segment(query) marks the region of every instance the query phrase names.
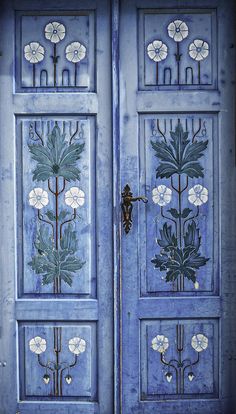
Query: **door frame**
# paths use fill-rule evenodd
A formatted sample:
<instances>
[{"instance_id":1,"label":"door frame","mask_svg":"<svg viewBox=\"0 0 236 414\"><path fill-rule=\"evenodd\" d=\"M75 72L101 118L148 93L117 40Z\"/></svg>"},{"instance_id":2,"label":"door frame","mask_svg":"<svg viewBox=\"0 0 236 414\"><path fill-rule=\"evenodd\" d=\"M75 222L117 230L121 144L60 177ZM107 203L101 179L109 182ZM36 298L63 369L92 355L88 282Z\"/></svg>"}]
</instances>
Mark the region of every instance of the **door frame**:
<instances>
[{"instance_id":1,"label":"door frame","mask_svg":"<svg viewBox=\"0 0 236 414\"><path fill-rule=\"evenodd\" d=\"M120 145L120 119L119 96L119 38L120 34L119 27L120 5L120 0L111 0L111 58L112 72L111 70L112 80L112 132L112 167L113 169L112 174L113 180L112 184L113 206L113 288L114 300L113 304L114 308L114 396L114 414L122 414L122 338L121 336L122 332L121 328L122 324L122 303L121 292L122 282L120 254L121 244L121 226L120 203L120 196L121 192L120 181L120 155L119 151Z\"/></svg>"}]
</instances>

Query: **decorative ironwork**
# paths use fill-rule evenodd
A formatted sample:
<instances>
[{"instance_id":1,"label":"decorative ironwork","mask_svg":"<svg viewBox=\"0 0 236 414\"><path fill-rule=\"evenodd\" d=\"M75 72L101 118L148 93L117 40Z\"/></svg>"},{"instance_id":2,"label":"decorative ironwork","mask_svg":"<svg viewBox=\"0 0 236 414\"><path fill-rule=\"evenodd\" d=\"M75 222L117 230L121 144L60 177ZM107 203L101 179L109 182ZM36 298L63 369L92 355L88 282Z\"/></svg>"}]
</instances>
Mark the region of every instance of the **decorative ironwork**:
<instances>
[{"instance_id":1,"label":"decorative ironwork","mask_svg":"<svg viewBox=\"0 0 236 414\"><path fill-rule=\"evenodd\" d=\"M194 366L199 363L200 359L200 352L206 350L208 346L208 338L201 333L199 333L192 336L191 343L192 348L196 351L196 358L192 362L191 358L183 358L183 353L185 349L184 338L184 325L178 324L176 327L176 348L177 358L171 358L168 362L165 356L170 344L168 338L163 335L158 335L152 339L152 347L153 350L160 353L160 361L166 368L165 376L166 380L170 383L175 376L176 384L176 394L184 394L185 390L185 382L186 376L191 383L197 375L194 372Z\"/></svg>"},{"instance_id":2,"label":"decorative ironwork","mask_svg":"<svg viewBox=\"0 0 236 414\"><path fill-rule=\"evenodd\" d=\"M197 140L196 137L201 131L204 138L206 133L205 125L200 118L198 130L194 131L194 127L192 122L192 139L189 139L189 135L186 122L186 132L184 132L183 126L179 119L175 131L170 131L171 138L167 140L166 133L166 121L162 132L159 121L152 123L153 136L157 138L157 141L151 141L152 147L159 162L156 172L156 177L160 179L169 179L170 183L169 187L161 183L152 190L152 198L154 203L160 206L160 211L162 218L166 220L157 239L157 243L160 248L160 254L156 254L152 261L156 269L166 272L165 282L177 282L177 291L184 291L184 279L186 278L194 283L195 288L198 289L199 285L196 275L198 269L206 264L209 259L200 254L201 238L197 220L202 205L208 201L208 190L199 183L189 188L191 179L204 178L204 170L199 160L203 156L208 144L208 140ZM164 210L171 202L174 191L177 195L178 203L178 208L169 208L166 213ZM188 191L188 201L193 207L186 206L186 191ZM172 120L170 123L172 129Z\"/></svg>"},{"instance_id":3,"label":"decorative ironwork","mask_svg":"<svg viewBox=\"0 0 236 414\"><path fill-rule=\"evenodd\" d=\"M79 160L84 149L84 142L77 142L76 136L83 137L83 130L81 125L80 130L77 122L76 131L69 136L66 141L66 134L59 128L57 120L52 130L48 132L47 139L39 133L35 124L30 125L29 137L34 143L30 143L28 146L33 161L36 162L36 167L33 171L33 180L39 182L47 182L47 189L36 187L31 190L29 194L29 204L37 210L38 226L35 244L36 252L29 264L35 273L42 276L42 284L45 285L53 283L55 294L61 293L61 282L63 281L70 286L72 286L74 273L81 269L85 262L77 258L78 244L76 233L73 229L72 224L77 219L77 209L84 205L85 199L85 194L79 187L75 186L67 187L69 182L79 180L81 173L77 165L78 160ZM59 210L59 199L64 194L64 203L72 209L72 214L66 209ZM49 209L43 214L41 210L50 204L49 194L54 198L53 207ZM63 131L65 128L65 124L63 124Z\"/></svg>"},{"instance_id":4,"label":"decorative ironwork","mask_svg":"<svg viewBox=\"0 0 236 414\"><path fill-rule=\"evenodd\" d=\"M142 201L143 203L147 203L148 199L144 196L133 197L133 193L131 191L130 187L127 183L123 190L122 195L122 204L121 204L123 215L123 226L126 234L128 234L132 226L132 216L133 204L131 203L138 201Z\"/></svg>"},{"instance_id":5,"label":"decorative ironwork","mask_svg":"<svg viewBox=\"0 0 236 414\"><path fill-rule=\"evenodd\" d=\"M38 363L41 367L45 368L45 372L42 379L47 386L53 380L53 396L57 397L59 396L63 396L63 379L69 386L73 380L71 373L71 368L75 367L78 362L78 358L81 353L85 352L86 348L86 342L83 338L77 337L71 338L68 342L68 347L70 352L74 354L74 361L61 361L60 356L62 352L62 327L54 327L53 329L54 345L53 350L56 358L52 361L48 360L45 363L41 355L46 352L47 347L47 343L45 339L38 336L32 338L29 342L29 347L31 351L36 354L38 359Z\"/></svg>"},{"instance_id":6,"label":"decorative ironwork","mask_svg":"<svg viewBox=\"0 0 236 414\"><path fill-rule=\"evenodd\" d=\"M64 68L61 75L61 85L58 84L57 68L60 55L58 55L57 44L62 41L63 41L66 36L66 28L62 23L55 21L46 24L44 33L45 38L53 44L53 52L51 56L53 67L53 87L62 86L71 86L78 87L78 65L86 56L86 47L78 41L75 41L67 45L65 49L65 56L67 61L74 64L74 79L72 84L70 81L70 71ZM41 67L41 65L47 52L47 49L37 41L33 40L28 44L24 46L24 57L28 62L32 64L32 86L36 88L36 64ZM42 68L39 75L40 83L39 87L48 86L48 73L47 69Z\"/></svg>"},{"instance_id":7,"label":"decorative ironwork","mask_svg":"<svg viewBox=\"0 0 236 414\"><path fill-rule=\"evenodd\" d=\"M156 65L156 76L155 85L159 86L182 85L192 85L196 84L194 81L194 71L195 67L189 66L185 66L185 81L181 80L181 61L184 50L180 51L181 43L188 37L189 29L186 23L181 20L175 20L169 23L167 29L169 37L176 43L176 51L174 55L176 63L176 81L173 81L172 74L172 67L164 67L163 72L163 81L160 80L159 68L159 64L168 58L169 52L168 46L161 39L152 41L147 47L147 55ZM196 39L192 41L184 51L196 62L197 67L197 84L202 85L201 72L201 62L207 58L209 54L209 44L204 40L200 39Z\"/></svg>"}]
</instances>

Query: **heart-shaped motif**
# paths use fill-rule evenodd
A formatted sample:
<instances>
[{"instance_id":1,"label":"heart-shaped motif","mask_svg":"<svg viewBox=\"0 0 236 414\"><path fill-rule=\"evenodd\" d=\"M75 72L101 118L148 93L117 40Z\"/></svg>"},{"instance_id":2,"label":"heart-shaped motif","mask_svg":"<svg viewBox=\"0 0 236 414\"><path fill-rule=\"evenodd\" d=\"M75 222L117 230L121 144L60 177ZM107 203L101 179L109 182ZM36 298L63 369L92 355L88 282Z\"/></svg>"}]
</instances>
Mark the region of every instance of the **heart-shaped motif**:
<instances>
[{"instance_id":1,"label":"heart-shaped motif","mask_svg":"<svg viewBox=\"0 0 236 414\"><path fill-rule=\"evenodd\" d=\"M70 385L72 381L72 379L71 375L67 374L69 375L66 375L65 379L68 385Z\"/></svg>"},{"instance_id":2,"label":"heart-shaped motif","mask_svg":"<svg viewBox=\"0 0 236 414\"><path fill-rule=\"evenodd\" d=\"M195 378L195 376L193 372L189 372L188 374L188 378L190 382L194 380L193 379Z\"/></svg>"},{"instance_id":3,"label":"heart-shaped motif","mask_svg":"<svg viewBox=\"0 0 236 414\"><path fill-rule=\"evenodd\" d=\"M50 380L50 376L47 374L46 373L43 377L43 380L45 384L48 384Z\"/></svg>"},{"instance_id":4,"label":"heart-shaped motif","mask_svg":"<svg viewBox=\"0 0 236 414\"><path fill-rule=\"evenodd\" d=\"M171 372L167 372L165 375L168 382L170 383L173 377L172 373Z\"/></svg>"}]
</instances>

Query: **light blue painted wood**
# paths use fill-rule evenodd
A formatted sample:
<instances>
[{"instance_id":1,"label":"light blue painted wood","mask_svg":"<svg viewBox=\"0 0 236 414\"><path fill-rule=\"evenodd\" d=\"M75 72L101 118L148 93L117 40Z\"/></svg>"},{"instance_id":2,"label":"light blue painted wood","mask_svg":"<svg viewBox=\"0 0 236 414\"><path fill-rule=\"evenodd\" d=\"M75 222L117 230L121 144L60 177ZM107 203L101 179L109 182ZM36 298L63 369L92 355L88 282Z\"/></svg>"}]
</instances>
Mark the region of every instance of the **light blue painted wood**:
<instances>
[{"instance_id":1,"label":"light blue painted wood","mask_svg":"<svg viewBox=\"0 0 236 414\"><path fill-rule=\"evenodd\" d=\"M0 126L1 139L0 148L1 174L1 231L4 236L4 245L0 252L2 273L0 298L3 310L0 336L1 354L0 358L1 414L22 413L61 413L117 414L175 412L228 414L234 406L232 396L235 385L235 328L234 324L235 288L235 216L231 207L235 204L235 151L233 117L234 93L233 2L229 1L226 8L222 0L204 2L186 1L186 11L176 0L160 3L155 0L145 1L146 12L142 0L121 1L120 49L118 55L118 2L113 3L113 97L110 90L111 61L110 50L111 42L110 11L108 2L80 1L80 8L85 11L78 17L78 2L34 1L6 2L1 14L2 42L1 73ZM64 120L87 122L89 149L84 153L83 166L87 174L83 184L90 193L88 210L84 214L90 225L76 226L82 237L79 251L87 255L88 266L78 278L75 292L64 286L62 295L54 299L50 288L38 290L25 270L33 243L32 238L34 216L24 201L30 188L29 160L24 140L32 119L40 123L50 119L62 125ZM155 182L155 158L147 141L153 136L152 123L158 119L163 128L165 120L182 120L197 125L199 117L207 122L209 145L203 163L208 175L201 183L209 188L209 202L199 220L202 236L202 248L211 259L205 272L201 268L200 287L196 292L189 283L187 291L178 293L162 285L160 272L150 266L150 259L155 253L153 218L156 214L151 199L151 190ZM19 31L21 11L26 10L23 25L27 42L34 26L30 17L31 30L26 26L27 17L37 14L35 30L43 42L39 26L53 9L57 19L62 15L64 25L80 21L79 31L89 49L89 58L81 67L82 82L76 91L61 85L51 90L30 88L30 67L23 64L21 85L19 36L16 42L16 62L13 53L15 36L14 9L17 11L15 31ZM154 85L156 70L145 54L144 46L161 34L161 25L167 24L168 16L185 19L193 31L191 42L201 27L201 34L211 45L209 59L203 62L202 73L205 85L198 85L194 74L194 85L184 85L184 75L179 76L181 85L176 85L175 59L171 58L173 85ZM79 364L71 368L72 384L66 384L64 370L61 383L63 394L55 397L51 379L48 386L43 383L44 367L35 364L37 356L29 350L29 340L38 335L45 339L50 360L55 361L53 346L55 328L61 331L62 358L58 364L70 361L69 339L78 335L86 340L86 351L79 356ZM184 338L183 358L194 361L197 354L191 346L192 336L201 332L208 337L208 347L200 355L199 363L194 366L195 378L190 382L185 375L177 393L175 380L166 381L167 369L160 363L160 354L151 348L153 337L159 333L167 336L170 344L165 359L176 357L176 343ZM118 201L120 190L128 181L135 195L142 194L148 197L149 205L134 205L132 231L122 238L122 251L119 245L120 218ZM113 99L113 161L112 165L111 113ZM188 56L182 56L181 64L185 67L193 63ZM114 175L113 196L114 209L112 226L112 166ZM115 258L112 273L112 239ZM24 202L23 221L18 220ZM166 31L162 36L165 42L170 42ZM120 56L120 79L116 78ZM174 54L174 42L168 51ZM119 270L121 262L123 272L121 280ZM163 80L163 66L158 73ZM117 182L121 166L121 183ZM67 70L60 61L58 68ZM51 65L47 55L46 68ZM46 364L43 352L41 363ZM75 21L70 17L76 11ZM87 33L85 21L90 24ZM95 37L93 22L96 18ZM32 221L28 227L27 216ZM176 325L182 333L176 333ZM113 356L113 340L116 354Z\"/></svg>"},{"instance_id":2,"label":"light blue painted wood","mask_svg":"<svg viewBox=\"0 0 236 414\"><path fill-rule=\"evenodd\" d=\"M109 3L92 1L76 2L32 2L24 1L4 2L0 22L7 32L2 36L1 95L7 98L0 100L1 110L1 135L8 139L1 139L1 204L3 212L1 226L7 241L1 252L1 306L4 317L1 321L1 349L0 366L1 398L0 414L21 413L69 413L110 414L113 410L113 298L112 265L112 193L109 186L112 181L111 103L111 89L108 79L111 73L110 56L111 35ZM79 167L81 171L81 181L66 183L66 191L73 185L83 188L86 195L86 202L80 210L80 218L74 227L79 238L77 257L84 257L86 265L76 274L72 288L62 283L61 293L55 296L51 286L43 286L28 264L35 251L34 244L37 225L37 211L28 205L28 192L37 185L49 191L44 182L36 183L32 181L32 172L36 163L30 158L27 143L37 138L36 129L46 142L46 135L55 126L55 122L66 133L66 140L78 130L75 136L75 141L84 140L85 146ZM66 44L79 39L87 47L87 56L77 69L77 84L63 85L60 75L69 69L71 81L74 66L64 58ZM57 85L53 88L53 68L50 56L54 45L44 38L44 27L48 22L59 20L66 26L67 35L57 47L59 57L56 76ZM37 66L35 87L31 87L33 66L24 60L22 47L31 40L41 42L45 49L45 60ZM76 337L82 338L86 343L86 349L76 358L69 342ZM32 340L35 336L42 338L42 353L39 358L32 351ZM40 70L48 69L48 88L43 85L45 77L40 90ZM48 207L55 209L54 195L50 193ZM59 198L59 210L65 208L64 193ZM47 385L42 378L46 375L51 375ZM66 380L67 374L72 376L70 385ZM6 36L8 29L12 35ZM60 178L59 185L64 185ZM45 214L46 208L40 211Z\"/></svg>"},{"instance_id":3,"label":"light blue painted wood","mask_svg":"<svg viewBox=\"0 0 236 414\"><path fill-rule=\"evenodd\" d=\"M114 254L113 259L114 287L114 414L119 414L121 405L121 379L121 335L121 319L120 296L121 288L120 267L121 259L120 254L114 253L120 251L121 232L120 201L120 195L121 191L120 184L120 141L119 96L119 21L120 17L119 12L119 0L114 0L112 3L112 13L111 17L112 21L112 118L113 140L113 222L113 248Z\"/></svg>"},{"instance_id":4,"label":"light blue painted wood","mask_svg":"<svg viewBox=\"0 0 236 414\"><path fill-rule=\"evenodd\" d=\"M180 3L174 0L163 2L121 1L120 42L120 91L121 189L128 183L135 196L142 195L148 198L148 204L133 203L133 224L128 236L123 232L122 243L122 413L184 413L231 413L235 404L233 393L235 370L233 359L235 344L235 327L230 313L235 305L235 258L232 253L235 236L235 218L232 208L235 198L235 137L233 124L234 114L234 81L233 64L235 57L233 50L233 2L227 2L227 10L223 1L188 1ZM198 119L207 119L209 142L206 154L200 160L207 172L201 184L209 189L208 205L204 204L198 219L198 224L201 229L201 249L211 259L198 273L199 287L196 291L190 282L185 283L185 292L179 292L162 278L166 273L154 268L151 261L158 249L156 239L160 238L160 230L163 220L159 206L152 201L152 189L162 183L170 188L170 179L156 179L155 169L160 163L150 144L150 140L159 141L163 140L157 125L157 121L169 144L169 131L174 129L174 124L179 118L192 138ZM198 85L194 74L194 85L184 84L184 68L195 63L185 52L193 38L203 39L210 42L211 53L204 63L202 84ZM186 21L189 28L189 37L181 43L180 84L177 84L177 70L174 52L176 45L168 35L166 26L177 18ZM159 85L156 84L156 64L147 57L146 46L154 40L161 40L168 45L169 58L159 63ZM208 347L199 354L199 362L185 369L184 374L179 371L186 366L182 361L186 358L194 362L198 354L191 345L192 337L197 333L203 333L208 339ZM180 356L179 365L173 361L169 367L161 362L161 354L152 350L152 340L158 334L168 337L168 345L162 358L167 362ZM172 74L172 85L161 85L164 74L164 68L170 66ZM177 206L174 193L171 202L164 211ZM194 372L195 378L190 381L188 377L188 369ZM133 52L138 47L138 57L133 58ZM189 203L187 191L183 203ZM169 370L171 375L169 383L166 375ZM176 370L175 365L181 382L177 381ZM202 135L203 127L196 135ZM197 181L192 180L189 188ZM172 118L172 127L168 122ZM179 353L177 348L184 348ZM230 193L230 199L225 196Z\"/></svg>"}]
</instances>

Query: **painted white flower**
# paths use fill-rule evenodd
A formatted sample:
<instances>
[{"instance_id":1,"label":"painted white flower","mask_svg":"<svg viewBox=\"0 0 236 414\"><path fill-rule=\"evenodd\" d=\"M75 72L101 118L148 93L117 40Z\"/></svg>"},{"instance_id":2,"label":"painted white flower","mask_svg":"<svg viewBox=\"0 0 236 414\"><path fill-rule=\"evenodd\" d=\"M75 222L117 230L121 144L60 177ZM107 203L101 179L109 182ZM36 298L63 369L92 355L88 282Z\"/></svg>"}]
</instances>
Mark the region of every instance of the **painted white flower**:
<instances>
[{"instance_id":1,"label":"painted white flower","mask_svg":"<svg viewBox=\"0 0 236 414\"><path fill-rule=\"evenodd\" d=\"M24 55L25 59L31 63L35 64L42 61L44 58L45 51L44 48L40 43L36 42L30 42L29 44L25 45L24 50Z\"/></svg>"},{"instance_id":2,"label":"painted white flower","mask_svg":"<svg viewBox=\"0 0 236 414\"><path fill-rule=\"evenodd\" d=\"M49 23L45 26L45 37L53 43L57 43L64 39L65 35L65 27L63 24L54 21Z\"/></svg>"},{"instance_id":3,"label":"painted white flower","mask_svg":"<svg viewBox=\"0 0 236 414\"><path fill-rule=\"evenodd\" d=\"M188 192L188 198L189 202L195 205L195 206L199 206L207 202L208 200L208 189L199 184L196 185L194 185Z\"/></svg>"},{"instance_id":4,"label":"painted white flower","mask_svg":"<svg viewBox=\"0 0 236 414\"><path fill-rule=\"evenodd\" d=\"M168 54L168 49L167 45L160 40L154 40L152 43L148 44L147 49L147 53L150 59L156 62L161 62L159 61L165 60Z\"/></svg>"},{"instance_id":5,"label":"painted white flower","mask_svg":"<svg viewBox=\"0 0 236 414\"><path fill-rule=\"evenodd\" d=\"M191 345L195 351L200 352L206 349L207 349L208 345L208 338L202 334L197 334L193 336L191 341Z\"/></svg>"},{"instance_id":6,"label":"painted white flower","mask_svg":"<svg viewBox=\"0 0 236 414\"><path fill-rule=\"evenodd\" d=\"M198 39L195 39L189 46L189 54L191 58L197 61L199 61L203 60L208 56L209 52L209 45L206 41Z\"/></svg>"},{"instance_id":7,"label":"painted white flower","mask_svg":"<svg viewBox=\"0 0 236 414\"><path fill-rule=\"evenodd\" d=\"M153 350L158 352L163 353L167 350L169 346L169 342L168 338L163 335L158 335L152 339L152 345Z\"/></svg>"},{"instance_id":8,"label":"painted white flower","mask_svg":"<svg viewBox=\"0 0 236 414\"><path fill-rule=\"evenodd\" d=\"M154 203L160 205L160 206L164 206L171 202L172 194L172 190L164 185L160 185L158 186L152 190L152 198Z\"/></svg>"},{"instance_id":9,"label":"painted white flower","mask_svg":"<svg viewBox=\"0 0 236 414\"><path fill-rule=\"evenodd\" d=\"M37 336L33 338L29 341L29 347L31 351L32 352L36 354L40 354L46 351L46 341L45 339L40 337L41 336Z\"/></svg>"},{"instance_id":10,"label":"painted white flower","mask_svg":"<svg viewBox=\"0 0 236 414\"><path fill-rule=\"evenodd\" d=\"M83 205L85 201L85 193L78 187L71 187L65 194L65 203L72 208L75 209Z\"/></svg>"},{"instance_id":11,"label":"painted white flower","mask_svg":"<svg viewBox=\"0 0 236 414\"><path fill-rule=\"evenodd\" d=\"M67 60L71 62L76 63L80 61L85 58L86 54L86 47L79 42L72 42L67 46L65 51Z\"/></svg>"},{"instance_id":12,"label":"painted white flower","mask_svg":"<svg viewBox=\"0 0 236 414\"><path fill-rule=\"evenodd\" d=\"M175 21L170 23L168 26L168 35L176 42L180 42L188 36L188 27L186 23L181 20L175 20Z\"/></svg>"},{"instance_id":13,"label":"painted white flower","mask_svg":"<svg viewBox=\"0 0 236 414\"><path fill-rule=\"evenodd\" d=\"M80 355L79 354L84 352L86 348L86 342L85 340L78 337L75 337L69 340L69 350L76 355Z\"/></svg>"},{"instance_id":14,"label":"painted white flower","mask_svg":"<svg viewBox=\"0 0 236 414\"><path fill-rule=\"evenodd\" d=\"M35 188L29 192L29 204L34 207L38 209L40 209L47 205L49 202L48 195L47 191L46 191L41 188Z\"/></svg>"}]
</instances>

